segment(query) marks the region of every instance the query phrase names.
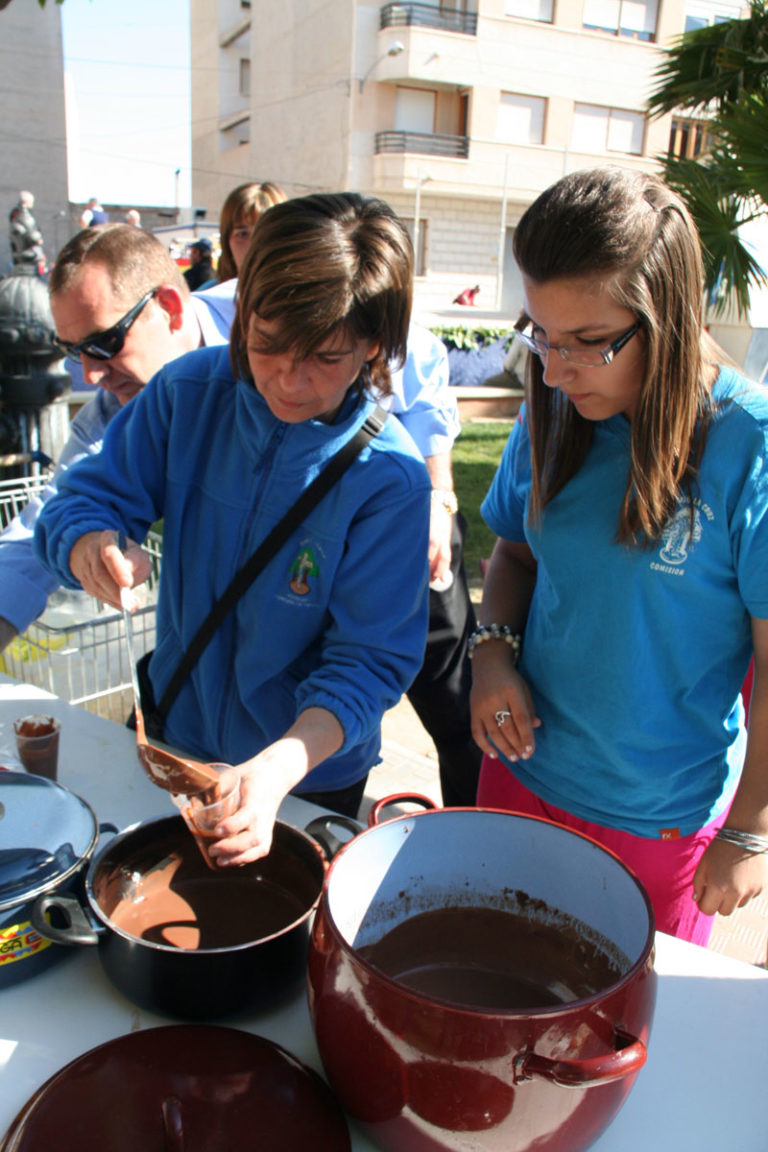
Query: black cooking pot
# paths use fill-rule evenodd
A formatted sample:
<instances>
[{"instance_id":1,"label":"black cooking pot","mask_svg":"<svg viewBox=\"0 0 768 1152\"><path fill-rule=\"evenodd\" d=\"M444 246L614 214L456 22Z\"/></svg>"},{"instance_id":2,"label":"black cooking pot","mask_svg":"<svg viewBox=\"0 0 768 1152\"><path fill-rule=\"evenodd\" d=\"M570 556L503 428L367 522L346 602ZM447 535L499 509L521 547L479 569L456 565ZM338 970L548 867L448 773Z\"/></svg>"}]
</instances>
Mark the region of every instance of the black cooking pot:
<instances>
[{"instance_id":1,"label":"black cooking pot","mask_svg":"<svg viewBox=\"0 0 768 1152\"><path fill-rule=\"evenodd\" d=\"M102 967L116 988L136 1004L155 1013L190 1020L221 1018L242 1011L271 1006L294 990L305 979L310 920L320 895L326 867L321 848L301 831L279 821L275 824L272 849L265 858L238 868L210 870L180 815L138 823L117 836L97 854L86 876L84 902L74 896L42 895L34 904L32 920L39 933L61 944L98 945ZM68 926L60 930L46 922L50 913L67 918Z\"/></svg>"},{"instance_id":2,"label":"black cooking pot","mask_svg":"<svg viewBox=\"0 0 768 1152\"><path fill-rule=\"evenodd\" d=\"M95 814L86 802L57 783L35 775L6 770L0 772L0 926L0 989L39 973L67 955L67 950L53 944L34 927L31 921L34 902L42 893L83 891L84 874L97 844L100 831L116 830L113 825L98 825Z\"/></svg>"}]
</instances>

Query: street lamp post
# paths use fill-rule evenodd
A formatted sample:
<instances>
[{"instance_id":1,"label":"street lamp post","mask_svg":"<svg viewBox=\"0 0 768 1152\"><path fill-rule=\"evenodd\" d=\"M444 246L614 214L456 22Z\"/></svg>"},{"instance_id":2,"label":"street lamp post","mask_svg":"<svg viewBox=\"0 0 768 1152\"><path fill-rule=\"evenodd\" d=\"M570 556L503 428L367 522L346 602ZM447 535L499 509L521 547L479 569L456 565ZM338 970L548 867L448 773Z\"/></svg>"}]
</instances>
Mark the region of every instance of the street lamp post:
<instances>
[{"instance_id":1,"label":"street lamp post","mask_svg":"<svg viewBox=\"0 0 768 1152\"><path fill-rule=\"evenodd\" d=\"M374 61L360 80L359 78L359 93L362 93L365 84L367 80L372 72L380 62L390 56L394 57L400 54L404 51L404 46L402 42L398 41L394 41L383 54Z\"/></svg>"},{"instance_id":2,"label":"street lamp post","mask_svg":"<svg viewBox=\"0 0 768 1152\"><path fill-rule=\"evenodd\" d=\"M414 218L413 237L414 261L415 262L414 275L419 275L419 239L421 187L432 179L430 175L426 175L419 178L417 181L415 193Z\"/></svg>"}]
</instances>

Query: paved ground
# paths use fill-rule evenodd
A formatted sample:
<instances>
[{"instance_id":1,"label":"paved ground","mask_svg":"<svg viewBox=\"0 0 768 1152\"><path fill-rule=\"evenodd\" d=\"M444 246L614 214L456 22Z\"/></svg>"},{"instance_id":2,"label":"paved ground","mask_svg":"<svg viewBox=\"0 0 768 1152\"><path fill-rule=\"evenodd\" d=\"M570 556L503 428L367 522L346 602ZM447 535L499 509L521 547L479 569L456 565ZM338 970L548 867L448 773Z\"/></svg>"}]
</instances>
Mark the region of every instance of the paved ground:
<instances>
[{"instance_id":1,"label":"paved ground","mask_svg":"<svg viewBox=\"0 0 768 1152\"><path fill-rule=\"evenodd\" d=\"M367 802L400 792L407 791L424 794L439 803L440 795L437 761L434 745L405 697L396 707L386 714L383 729L383 763L370 773L366 798ZM768 939L768 893L727 918L717 917L709 947L717 952L742 961L765 964Z\"/></svg>"}]
</instances>

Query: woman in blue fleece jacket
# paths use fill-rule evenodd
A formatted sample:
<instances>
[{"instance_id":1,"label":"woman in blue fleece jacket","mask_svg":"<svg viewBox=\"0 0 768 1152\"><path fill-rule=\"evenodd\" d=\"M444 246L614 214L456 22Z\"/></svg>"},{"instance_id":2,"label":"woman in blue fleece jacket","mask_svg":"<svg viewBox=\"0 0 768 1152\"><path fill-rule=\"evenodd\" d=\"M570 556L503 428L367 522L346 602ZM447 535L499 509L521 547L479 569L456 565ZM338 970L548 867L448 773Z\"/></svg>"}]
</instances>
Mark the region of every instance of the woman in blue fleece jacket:
<instances>
[{"instance_id":1,"label":"woman in blue fleece jacket","mask_svg":"<svg viewBox=\"0 0 768 1152\"><path fill-rule=\"evenodd\" d=\"M146 558L138 545L154 521L164 518L163 565L157 615L157 644L148 669L155 698L159 700L197 629L233 577L333 454L356 432L389 386L389 363L404 357L411 304L411 251L407 232L387 204L351 194L310 196L278 205L259 219L243 273L230 348L200 349L167 365L109 426L101 453L72 467L37 521L37 553L66 586L80 587L118 607L121 589L147 578ZM421 666L427 627L427 542L431 485L419 453L398 422L390 419L244 594L204 651L166 716L165 740L198 759L237 765L242 777L240 809L223 824L223 835L210 850L222 864L242 864L268 852L277 809L286 792L312 796L341 811L356 812L370 767L378 760L381 714L398 700ZM125 556L114 543L116 530L130 538Z\"/></svg>"}]
</instances>

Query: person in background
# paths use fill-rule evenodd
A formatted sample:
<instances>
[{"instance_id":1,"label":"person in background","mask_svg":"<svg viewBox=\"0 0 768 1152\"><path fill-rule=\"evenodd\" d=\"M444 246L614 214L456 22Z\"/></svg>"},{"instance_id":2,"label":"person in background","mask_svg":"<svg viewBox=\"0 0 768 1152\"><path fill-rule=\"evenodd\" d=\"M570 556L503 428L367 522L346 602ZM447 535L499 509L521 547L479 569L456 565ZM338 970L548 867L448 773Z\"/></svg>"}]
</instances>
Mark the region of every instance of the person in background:
<instances>
[{"instance_id":1,"label":"person in background","mask_svg":"<svg viewBox=\"0 0 768 1152\"><path fill-rule=\"evenodd\" d=\"M76 416L52 477L41 494L31 500L0 535L0 651L41 615L59 582L41 566L33 552L32 541L36 520L45 502L54 494L61 476L81 457L99 452L107 425L164 364L201 345L227 344L232 317L222 318L218 300L208 302L205 293L191 297L176 263L156 238L127 224L115 224L79 232L60 252L50 279L51 308L62 350L75 359L86 384L98 390Z\"/></svg>"},{"instance_id":2,"label":"person in background","mask_svg":"<svg viewBox=\"0 0 768 1152\"><path fill-rule=\"evenodd\" d=\"M141 228L141 219L138 210L131 208L125 213L124 222L134 227Z\"/></svg>"},{"instance_id":3,"label":"person in background","mask_svg":"<svg viewBox=\"0 0 768 1152\"><path fill-rule=\"evenodd\" d=\"M391 392L383 402L407 430L424 458L433 486L428 557L430 565L429 630L422 668L406 695L434 743L438 759L442 799L445 806L470 806L474 804L482 754L472 736L469 700L471 677L467 642L476 625L463 559L466 523L459 510L452 477L452 445L460 430L457 402L449 386L449 364L445 346L432 332L413 322L409 328L405 364L393 367ZM255 223L261 215L286 198L274 183L240 185L229 194L221 213L222 258L218 269L232 269L235 278L245 260ZM231 294L233 314L237 281L232 277L210 292L221 304Z\"/></svg>"},{"instance_id":4,"label":"person in background","mask_svg":"<svg viewBox=\"0 0 768 1152\"><path fill-rule=\"evenodd\" d=\"M205 348L166 366L111 424L101 452L68 471L38 519L35 542L40 558L61 580L119 606L121 587L130 587L147 576L146 558L137 545L158 518L164 521L163 559L157 614L157 646L147 667L155 699L160 699L187 646L225 587L319 470L359 430L389 388L389 364L404 358L412 291L412 250L406 229L385 203L351 194L309 196L277 205L259 219L241 278L241 288L229 351ZM241 777L241 804L209 851L223 866L248 862L268 852L278 806L289 790L348 814L356 814L369 770L379 755L381 714L397 701L418 670L426 637L430 483L419 453L396 419L390 418L235 604L186 678L165 719L165 739L195 758L237 766ZM130 539L125 554L115 543L119 531Z\"/></svg>"},{"instance_id":5,"label":"person in background","mask_svg":"<svg viewBox=\"0 0 768 1152\"><path fill-rule=\"evenodd\" d=\"M286 194L273 182L256 183L252 182L239 185L227 195L220 213L220 245L221 251L217 267L218 280L223 282L237 278L239 269L247 253L255 223L261 214L269 208L286 200Z\"/></svg>"},{"instance_id":6,"label":"person in background","mask_svg":"<svg viewBox=\"0 0 768 1152\"><path fill-rule=\"evenodd\" d=\"M90 198L86 207L80 217L79 222L81 228L100 226L109 223L109 216L100 203L97 197Z\"/></svg>"},{"instance_id":7,"label":"person in background","mask_svg":"<svg viewBox=\"0 0 768 1152\"><path fill-rule=\"evenodd\" d=\"M192 243L189 248L191 264L183 273L185 280L190 291L195 291L216 283L216 276L212 264L212 246L210 240L206 237L202 237Z\"/></svg>"},{"instance_id":8,"label":"person in background","mask_svg":"<svg viewBox=\"0 0 768 1152\"><path fill-rule=\"evenodd\" d=\"M715 913L726 915L758 895L765 884L768 825L768 394L725 364L702 328L703 276L699 238L684 203L656 177L609 168L574 173L554 184L527 209L515 231L514 250L523 278L524 314L517 328L529 351L525 419L515 423L482 512L498 537L485 578L480 627L473 638L473 730L485 754L478 793L479 804L548 818L589 836L618 855L646 885L660 931L706 945ZM755 671L749 730L745 730L740 689L753 652Z\"/></svg>"},{"instance_id":9,"label":"person in background","mask_svg":"<svg viewBox=\"0 0 768 1152\"><path fill-rule=\"evenodd\" d=\"M453 299L452 303L465 306L471 306L475 304L476 298L480 291L480 286L476 285L465 289L461 292Z\"/></svg>"},{"instance_id":10,"label":"person in background","mask_svg":"<svg viewBox=\"0 0 768 1152\"><path fill-rule=\"evenodd\" d=\"M9 217L9 234L14 272L22 270L43 275L46 269L46 263L43 245L43 237L33 214L34 196L30 191L22 190L19 194L19 201L11 211Z\"/></svg>"}]
</instances>

